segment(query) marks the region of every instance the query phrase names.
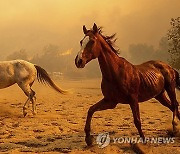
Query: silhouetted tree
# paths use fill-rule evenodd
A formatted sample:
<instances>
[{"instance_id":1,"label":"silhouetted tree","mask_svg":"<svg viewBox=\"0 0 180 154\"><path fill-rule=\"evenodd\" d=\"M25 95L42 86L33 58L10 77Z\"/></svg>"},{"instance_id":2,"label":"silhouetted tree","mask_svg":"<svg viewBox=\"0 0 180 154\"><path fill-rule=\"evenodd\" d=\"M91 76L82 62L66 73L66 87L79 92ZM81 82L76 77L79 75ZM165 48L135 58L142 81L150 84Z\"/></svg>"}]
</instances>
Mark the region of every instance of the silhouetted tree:
<instances>
[{"instance_id":1,"label":"silhouetted tree","mask_svg":"<svg viewBox=\"0 0 180 154\"><path fill-rule=\"evenodd\" d=\"M168 41L167 37L162 37L160 41L159 40L159 45L157 49L153 49L155 48L151 45L143 44L131 44L129 47L129 53L131 58L130 61L135 64L139 64L149 60L158 60L166 62L168 62L168 60L170 57L170 55L168 51Z\"/></svg>"},{"instance_id":2,"label":"silhouetted tree","mask_svg":"<svg viewBox=\"0 0 180 154\"><path fill-rule=\"evenodd\" d=\"M155 51L153 46L152 45L142 44L131 44L129 47L129 53L131 57L131 62L135 64L139 64L148 60L151 60L153 55Z\"/></svg>"},{"instance_id":3,"label":"silhouetted tree","mask_svg":"<svg viewBox=\"0 0 180 154\"><path fill-rule=\"evenodd\" d=\"M46 70L50 72L57 71L62 71L63 67L62 64L63 66L63 61L64 59L59 58L58 54L60 50L59 47L59 46L51 44L48 45L43 48L43 54L41 55L36 55L32 58L32 62L40 65L46 69Z\"/></svg>"},{"instance_id":4,"label":"silhouetted tree","mask_svg":"<svg viewBox=\"0 0 180 154\"><path fill-rule=\"evenodd\" d=\"M28 55L26 51L24 50L26 49L22 49L19 51L14 52L9 55L8 55L6 59L9 60L13 60L17 59L28 60Z\"/></svg>"},{"instance_id":5,"label":"silhouetted tree","mask_svg":"<svg viewBox=\"0 0 180 154\"><path fill-rule=\"evenodd\" d=\"M168 38L166 37L162 37L160 41L159 40L159 45L158 49L154 52L153 59L156 60L160 60L166 62L170 62L168 61L170 58L170 53L168 51L169 46L168 42Z\"/></svg>"},{"instance_id":6,"label":"silhouetted tree","mask_svg":"<svg viewBox=\"0 0 180 154\"><path fill-rule=\"evenodd\" d=\"M180 17L176 18L177 19L173 18L172 17L170 24L171 24L171 28L169 30L167 34L169 42L169 51L171 54L171 58L170 62L172 65L174 67L178 69L180 69Z\"/></svg>"}]
</instances>

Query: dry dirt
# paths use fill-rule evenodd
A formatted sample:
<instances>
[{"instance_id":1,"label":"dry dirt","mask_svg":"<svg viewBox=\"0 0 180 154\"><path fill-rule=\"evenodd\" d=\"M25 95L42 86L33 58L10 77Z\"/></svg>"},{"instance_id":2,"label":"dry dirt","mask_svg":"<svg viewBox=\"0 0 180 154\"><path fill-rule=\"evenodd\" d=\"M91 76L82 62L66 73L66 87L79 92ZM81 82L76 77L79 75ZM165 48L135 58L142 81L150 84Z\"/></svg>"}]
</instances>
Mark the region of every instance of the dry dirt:
<instances>
[{"instance_id":1,"label":"dry dirt","mask_svg":"<svg viewBox=\"0 0 180 154\"><path fill-rule=\"evenodd\" d=\"M85 135L83 131L88 108L102 98L100 87L100 79L92 80L82 80L76 81L64 80L56 81L57 85L65 89L73 88L74 94L64 95L59 94L47 86L42 85L37 82L33 85L33 89L36 91L37 101L37 115L33 116L31 112L31 106L29 107L28 114L25 118L22 115L22 108L25 101L26 97L19 87L15 85L5 89L0 89L0 153L59 153L107 153L135 153L136 146L132 146L127 143L122 144L110 142L112 143L103 149L99 148L95 140L92 147L87 147L84 140ZM95 139L99 133L105 132L109 132L111 137L120 137L125 136L138 137L138 134L133 122L132 114L128 105L119 104L115 109L98 112L94 114L92 122L92 133ZM171 126L172 113L166 108L153 99L140 105L142 127L146 137L169 137L170 135L169 130ZM147 153L164 153L171 154L180 153L180 138L177 133L175 140L175 143L167 144L153 144L149 143L145 145L140 145L140 149L144 150ZM178 100L180 100L180 94L178 91Z\"/></svg>"}]
</instances>

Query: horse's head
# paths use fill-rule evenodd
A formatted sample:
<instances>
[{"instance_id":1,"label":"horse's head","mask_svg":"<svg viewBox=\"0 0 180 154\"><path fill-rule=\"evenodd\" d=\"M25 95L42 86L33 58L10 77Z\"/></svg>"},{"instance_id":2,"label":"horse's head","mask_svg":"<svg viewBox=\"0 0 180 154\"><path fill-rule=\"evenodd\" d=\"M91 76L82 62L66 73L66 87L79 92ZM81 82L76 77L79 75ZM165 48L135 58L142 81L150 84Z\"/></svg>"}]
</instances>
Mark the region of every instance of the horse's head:
<instances>
[{"instance_id":1,"label":"horse's head","mask_svg":"<svg viewBox=\"0 0 180 154\"><path fill-rule=\"evenodd\" d=\"M93 28L91 30L87 30L85 26L83 26L83 31L85 35L83 39L80 42L81 48L77 55L75 59L75 63L78 68L82 68L85 67L86 64L93 59L97 58L99 56L101 47L100 40L99 42L97 37L98 33L98 28L96 24L94 24Z\"/></svg>"}]
</instances>

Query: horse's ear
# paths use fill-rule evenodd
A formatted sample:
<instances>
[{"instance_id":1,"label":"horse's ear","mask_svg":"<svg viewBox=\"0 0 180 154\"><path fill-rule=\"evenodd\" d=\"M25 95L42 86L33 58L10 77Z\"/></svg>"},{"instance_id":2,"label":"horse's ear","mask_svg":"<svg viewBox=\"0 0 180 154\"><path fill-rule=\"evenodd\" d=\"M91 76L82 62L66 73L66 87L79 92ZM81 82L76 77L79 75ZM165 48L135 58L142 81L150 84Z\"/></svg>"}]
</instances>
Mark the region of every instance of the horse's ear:
<instances>
[{"instance_id":1,"label":"horse's ear","mask_svg":"<svg viewBox=\"0 0 180 154\"><path fill-rule=\"evenodd\" d=\"M96 24L94 22L93 29L94 33L97 33L98 32L98 28Z\"/></svg>"},{"instance_id":2,"label":"horse's ear","mask_svg":"<svg viewBox=\"0 0 180 154\"><path fill-rule=\"evenodd\" d=\"M84 24L83 26L83 30L84 34L87 34L87 30Z\"/></svg>"}]
</instances>

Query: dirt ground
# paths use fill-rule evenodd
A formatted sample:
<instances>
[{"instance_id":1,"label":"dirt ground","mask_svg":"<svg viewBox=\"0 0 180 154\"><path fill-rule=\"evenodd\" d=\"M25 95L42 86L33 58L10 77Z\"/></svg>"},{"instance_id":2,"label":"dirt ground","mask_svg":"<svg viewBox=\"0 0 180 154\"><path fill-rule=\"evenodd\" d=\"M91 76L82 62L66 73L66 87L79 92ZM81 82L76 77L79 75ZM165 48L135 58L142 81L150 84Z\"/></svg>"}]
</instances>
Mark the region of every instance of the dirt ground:
<instances>
[{"instance_id":1,"label":"dirt ground","mask_svg":"<svg viewBox=\"0 0 180 154\"><path fill-rule=\"evenodd\" d=\"M26 97L19 87L15 85L5 89L0 89L0 153L45 153L78 153L76 154L85 153L85 154L92 153L135 153L136 148L127 143L120 144L111 142L106 148L99 148L96 142L96 136L100 133L108 131L111 137L121 137L123 136L138 137L137 131L134 125L131 111L128 105L119 104L115 109L98 112L94 114L92 122L92 133L95 139L92 147L87 147L84 140L85 135L83 131L88 108L102 98L100 86L100 79L93 80L81 80L77 81L69 80L64 80L56 81L57 84L64 89L68 89L73 88L73 94L63 95L59 94L47 86L42 85L36 81L32 88L36 91L37 101L37 115L33 116L31 112L31 106L29 107L28 114L24 119L22 112L22 108L25 101ZM142 127L146 137L169 137L171 125L172 113L158 102L153 99L140 105ZM180 153L180 136L176 135L174 143L164 144L150 143L139 146L147 153L164 153L171 154ZM180 92L177 92L179 102L180 100Z\"/></svg>"}]
</instances>

